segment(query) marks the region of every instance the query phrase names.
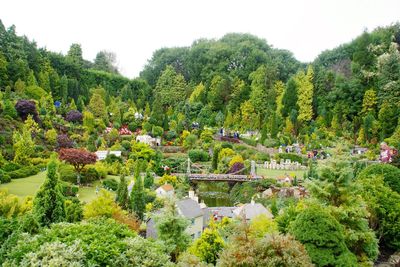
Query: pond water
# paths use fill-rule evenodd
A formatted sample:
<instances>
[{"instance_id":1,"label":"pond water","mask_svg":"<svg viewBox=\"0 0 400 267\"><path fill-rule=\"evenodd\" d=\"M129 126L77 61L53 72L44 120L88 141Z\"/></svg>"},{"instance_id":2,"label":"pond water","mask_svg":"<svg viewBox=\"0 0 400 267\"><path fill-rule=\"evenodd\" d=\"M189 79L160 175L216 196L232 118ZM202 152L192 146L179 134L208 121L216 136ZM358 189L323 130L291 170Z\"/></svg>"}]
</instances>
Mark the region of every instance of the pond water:
<instances>
[{"instance_id":1,"label":"pond water","mask_svg":"<svg viewBox=\"0 0 400 267\"><path fill-rule=\"evenodd\" d=\"M232 206L233 204L229 196L229 187L227 183L221 182L209 182L205 183L199 183L198 188L198 192L197 192L200 201L204 201L205 204L209 207L228 206Z\"/></svg>"}]
</instances>

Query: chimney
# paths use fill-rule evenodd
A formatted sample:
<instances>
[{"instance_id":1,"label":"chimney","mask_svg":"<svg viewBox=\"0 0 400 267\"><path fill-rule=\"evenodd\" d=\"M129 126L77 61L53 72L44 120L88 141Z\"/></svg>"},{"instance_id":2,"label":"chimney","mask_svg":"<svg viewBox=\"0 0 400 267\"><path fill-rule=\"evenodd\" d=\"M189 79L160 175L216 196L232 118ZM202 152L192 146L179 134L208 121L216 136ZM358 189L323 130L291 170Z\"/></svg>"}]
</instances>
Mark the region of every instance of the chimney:
<instances>
[{"instance_id":1,"label":"chimney","mask_svg":"<svg viewBox=\"0 0 400 267\"><path fill-rule=\"evenodd\" d=\"M198 204L199 201L197 200L199 200L197 196L194 196L192 199L196 201Z\"/></svg>"},{"instance_id":2,"label":"chimney","mask_svg":"<svg viewBox=\"0 0 400 267\"><path fill-rule=\"evenodd\" d=\"M189 193L189 197L190 199L194 199L195 195L195 192L192 190L190 190Z\"/></svg>"}]
</instances>

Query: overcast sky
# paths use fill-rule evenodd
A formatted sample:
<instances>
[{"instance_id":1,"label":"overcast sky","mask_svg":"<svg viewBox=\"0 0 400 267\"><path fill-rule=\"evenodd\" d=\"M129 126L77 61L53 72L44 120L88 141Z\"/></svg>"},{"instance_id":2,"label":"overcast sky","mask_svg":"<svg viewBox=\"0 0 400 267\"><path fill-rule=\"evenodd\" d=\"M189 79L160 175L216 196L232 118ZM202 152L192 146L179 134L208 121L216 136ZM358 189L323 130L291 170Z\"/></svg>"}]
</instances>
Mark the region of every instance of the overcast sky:
<instances>
[{"instance_id":1,"label":"overcast sky","mask_svg":"<svg viewBox=\"0 0 400 267\"><path fill-rule=\"evenodd\" d=\"M273 47L291 50L297 59L304 62L312 61L321 51L333 48L342 43L351 41L365 29L371 30L379 26L385 26L400 20L400 0L287 0L265 1L203 0L199 1L181 0L154 0L138 1L120 0L108 1L62 0L40 1L4 0L0 5L0 18L6 26L16 25L17 33L37 42L39 47L45 47L49 50L66 53L72 43L81 43L83 51L83 57L92 61L99 50L115 51L120 71L125 75L132 78L137 76L154 51L162 47L190 46L193 41L200 38L219 38L230 32L250 33L264 39Z\"/></svg>"}]
</instances>

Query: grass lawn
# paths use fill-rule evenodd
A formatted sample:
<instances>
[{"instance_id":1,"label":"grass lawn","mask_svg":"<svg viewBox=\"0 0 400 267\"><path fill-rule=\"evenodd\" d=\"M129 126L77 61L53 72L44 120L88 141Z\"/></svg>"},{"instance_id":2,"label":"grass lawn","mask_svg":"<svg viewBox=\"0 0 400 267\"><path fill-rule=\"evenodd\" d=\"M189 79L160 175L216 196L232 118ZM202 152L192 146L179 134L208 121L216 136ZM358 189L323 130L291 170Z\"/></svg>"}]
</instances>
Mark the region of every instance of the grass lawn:
<instances>
[{"instance_id":1,"label":"grass lawn","mask_svg":"<svg viewBox=\"0 0 400 267\"><path fill-rule=\"evenodd\" d=\"M25 178L18 179L14 179L9 183L0 185L0 189L6 188L10 194L13 194L18 196L22 198L26 196L34 196L40 187L44 180L46 175L46 172L41 172L36 175Z\"/></svg>"},{"instance_id":2,"label":"grass lawn","mask_svg":"<svg viewBox=\"0 0 400 267\"><path fill-rule=\"evenodd\" d=\"M257 174L260 175L264 176L267 178L276 178L280 176L284 176L286 174L293 176L295 175L298 178L302 179L305 171L303 170L276 170L260 168L257 168Z\"/></svg>"},{"instance_id":3,"label":"grass lawn","mask_svg":"<svg viewBox=\"0 0 400 267\"><path fill-rule=\"evenodd\" d=\"M28 196L34 196L40 187L44 180L47 172L40 172L39 174L25 178L17 179L13 179L10 183L4 184L0 184L0 189L6 188L10 194L16 195L22 198ZM80 201L88 202L96 198L96 187L102 188L101 181L96 181L89 187L85 187L81 186L78 193ZM119 176L108 175L107 178L113 178L119 182ZM127 177L128 185L133 178L131 177Z\"/></svg>"}]
</instances>

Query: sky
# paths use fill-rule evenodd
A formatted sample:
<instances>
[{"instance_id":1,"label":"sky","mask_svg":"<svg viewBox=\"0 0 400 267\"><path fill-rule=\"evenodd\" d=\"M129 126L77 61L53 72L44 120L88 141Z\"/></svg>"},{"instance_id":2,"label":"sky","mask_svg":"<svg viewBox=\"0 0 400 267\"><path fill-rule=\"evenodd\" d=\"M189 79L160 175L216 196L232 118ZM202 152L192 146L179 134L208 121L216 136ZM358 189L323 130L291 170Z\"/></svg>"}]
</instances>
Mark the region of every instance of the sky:
<instances>
[{"instance_id":1,"label":"sky","mask_svg":"<svg viewBox=\"0 0 400 267\"><path fill-rule=\"evenodd\" d=\"M228 33L235 32L252 34L264 39L275 48L290 50L299 61L310 62L321 52L352 40L366 29L370 31L379 26L387 26L400 20L400 0L275 0L249 0L245 1L231 0L148 0L144 1L124 0L105 1L75 0L3 0L0 6L0 18L6 27L15 24L18 35L25 35L31 40L35 40L39 47L45 47L49 50L66 54L72 42L81 44L84 58L92 61L100 50L115 51L120 72L130 78L137 77L155 50L165 47L175 47L190 46L194 40L201 38L219 38Z\"/></svg>"}]
</instances>

